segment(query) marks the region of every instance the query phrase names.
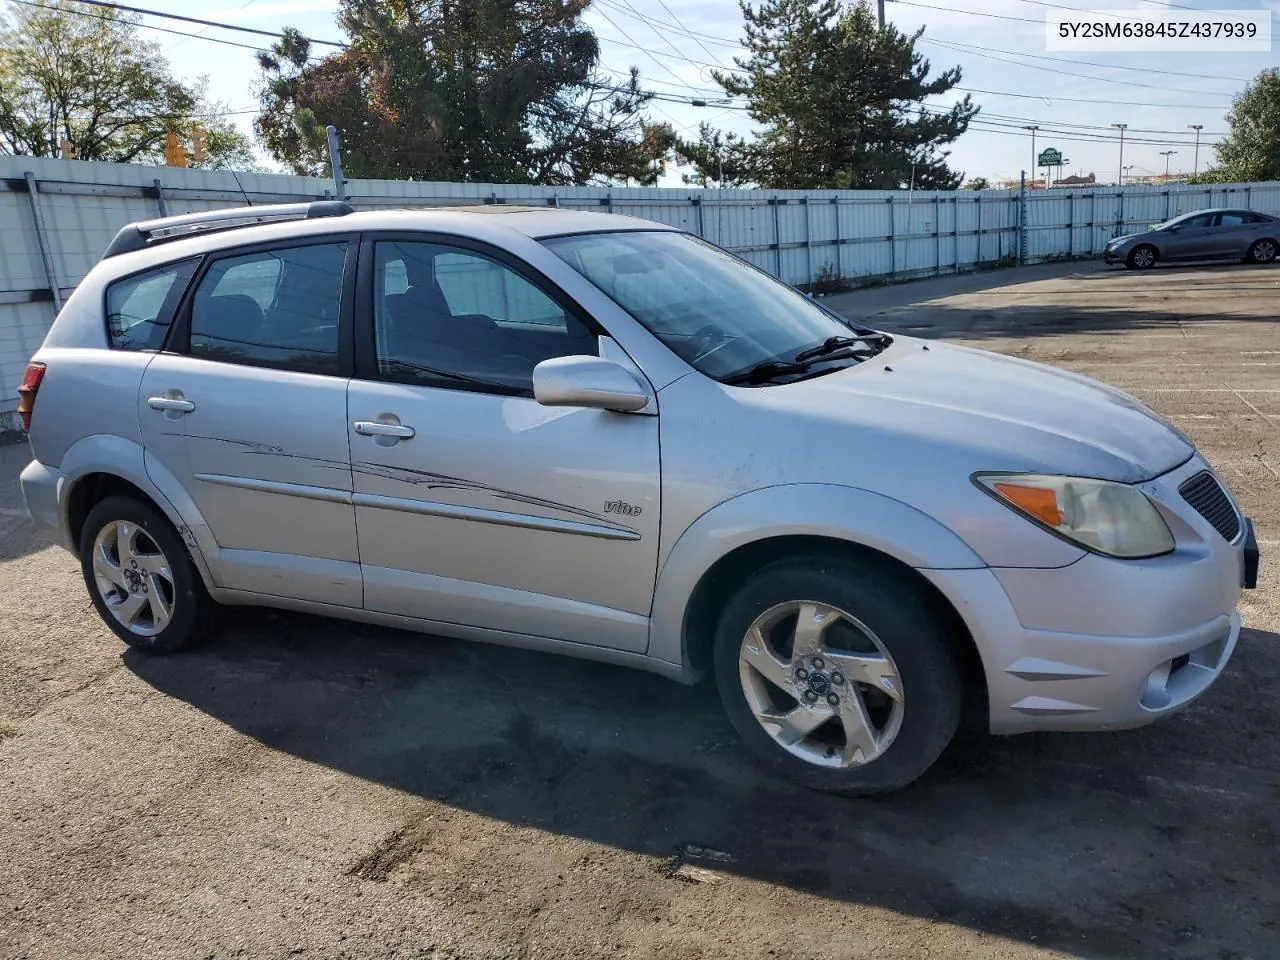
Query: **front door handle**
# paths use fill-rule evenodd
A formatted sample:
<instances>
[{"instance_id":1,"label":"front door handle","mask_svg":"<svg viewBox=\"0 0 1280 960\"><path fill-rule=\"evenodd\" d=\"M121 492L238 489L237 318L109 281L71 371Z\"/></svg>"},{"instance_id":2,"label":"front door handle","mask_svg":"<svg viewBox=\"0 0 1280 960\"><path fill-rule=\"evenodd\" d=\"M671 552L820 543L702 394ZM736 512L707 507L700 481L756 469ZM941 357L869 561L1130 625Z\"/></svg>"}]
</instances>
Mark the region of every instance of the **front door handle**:
<instances>
[{"instance_id":1,"label":"front door handle","mask_svg":"<svg viewBox=\"0 0 1280 960\"><path fill-rule=\"evenodd\" d=\"M406 440L415 437L415 430L411 427L403 425L373 421L356 421L353 425L356 432L364 436L375 437L383 437Z\"/></svg>"},{"instance_id":2,"label":"front door handle","mask_svg":"<svg viewBox=\"0 0 1280 960\"><path fill-rule=\"evenodd\" d=\"M148 405L154 410L167 412L186 413L193 412L196 408L194 403L185 399L162 396L148 398Z\"/></svg>"}]
</instances>

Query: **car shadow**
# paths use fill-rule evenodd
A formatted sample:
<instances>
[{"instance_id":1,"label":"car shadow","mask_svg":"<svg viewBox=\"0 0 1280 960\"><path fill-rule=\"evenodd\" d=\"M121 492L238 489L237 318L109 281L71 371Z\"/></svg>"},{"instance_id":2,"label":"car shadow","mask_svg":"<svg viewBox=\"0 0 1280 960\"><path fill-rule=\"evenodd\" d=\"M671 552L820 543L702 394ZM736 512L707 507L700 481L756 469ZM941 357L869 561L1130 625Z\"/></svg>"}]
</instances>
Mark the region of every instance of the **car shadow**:
<instances>
[{"instance_id":1,"label":"car shadow","mask_svg":"<svg viewBox=\"0 0 1280 960\"><path fill-rule=\"evenodd\" d=\"M0 444L0 562L15 560L48 548L51 544L38 535L27 513L19 482L19 475L31 459L29 447L24 438L21 442Z\"/></svg>"},{"instance_id":2,"label":"car shadow","mask_svg":"<svg viewBox=\"0 0 1280 960\"><path fill-rule=\"evenodd\" d=\"M1279 833L1280 764L1275 759L1280 710L1273 692L1280 677L1280 637L1251 631L1224 679L1194 708L1151 727L1126 733L997 739L964 735L923 780L890 798L854 801L797 788L760 771L739 746L708 683L690 689L643 673L575 660L287 614L238 610L213 640L186 655L161 659L126 652L125 665L144 681L277 751L481 816L651 856L657 869L691 844L724 852L713 869L848 903L866 904L1091 957L1196 956L1195 943L1221 945L1219 956L1273 956L1280 952L1280 931L1273 905L1280 900L1280 866L1270 852ZM415 835L411 822L386 842L405 843ZM417 850L395 850L390 862L409 862ZM368 856L387 863L382 846Z\"/></svg>"}]
</instances>

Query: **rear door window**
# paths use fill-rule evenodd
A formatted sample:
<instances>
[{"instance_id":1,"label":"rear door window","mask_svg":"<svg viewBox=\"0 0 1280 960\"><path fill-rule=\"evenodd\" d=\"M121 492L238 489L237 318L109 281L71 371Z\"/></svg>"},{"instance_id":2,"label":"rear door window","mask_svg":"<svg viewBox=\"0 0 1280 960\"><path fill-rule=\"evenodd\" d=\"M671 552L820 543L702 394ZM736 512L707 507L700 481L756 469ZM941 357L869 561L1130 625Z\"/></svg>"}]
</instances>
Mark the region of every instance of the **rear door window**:
<instances>
[{"instance_id":1,"label":"rear door window","mask_svg":"<svg viewBox=\"0 0 1280 960\"><path fill-rule=\"evenodd\" d=\"M107 323L109 344L112 348L131 351L158 350L163 347L178 303L200 259L192 258L116 281L107 287Z\"/></svg>"},{"instance_id":2,"label":"rear door window","mask_svg":"<svg viewBox=\"0 0 1280 960\"><path fill-rule=\"evenodd\" d=\"M192 300L190 331L190 354L213 360L305 372L336 374L340 372L339 320L348 243L344 241L256 252L215 261L199 282Z\"/></svg>"}]
</instances>

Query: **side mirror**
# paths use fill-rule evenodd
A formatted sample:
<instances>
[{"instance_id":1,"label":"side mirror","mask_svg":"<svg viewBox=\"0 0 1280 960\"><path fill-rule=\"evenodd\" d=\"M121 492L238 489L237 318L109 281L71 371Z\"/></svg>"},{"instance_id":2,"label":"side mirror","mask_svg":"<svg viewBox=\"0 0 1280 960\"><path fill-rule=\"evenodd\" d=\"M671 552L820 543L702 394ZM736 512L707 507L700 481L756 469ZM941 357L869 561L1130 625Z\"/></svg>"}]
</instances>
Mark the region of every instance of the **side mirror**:
<instances>
[{"instance_id":1,"label":"side mirror","mask_svg":"<svg viewBox=\"0 0 1280 960\"><path fill-rule=\"evenodd\" d=\"M639 411L650 403L650 394L633 374L619 363L598 357L588 356L568 356L549 359L537 364L533 372L534 396L538 403L547 406L573 406L627 412Z\"/></svg>"},{"instance_id":2,"label":"side mirror","mask_svg":"<svg viewBox=\"0 0 1280 960\"><path fill-rule=\"evenodd\" d=\"M1181 231L1182 227L1180 226L1172 226L1168 228L1168 232L1173 233L1177 233Z\"/></svg>"}]
</instances>

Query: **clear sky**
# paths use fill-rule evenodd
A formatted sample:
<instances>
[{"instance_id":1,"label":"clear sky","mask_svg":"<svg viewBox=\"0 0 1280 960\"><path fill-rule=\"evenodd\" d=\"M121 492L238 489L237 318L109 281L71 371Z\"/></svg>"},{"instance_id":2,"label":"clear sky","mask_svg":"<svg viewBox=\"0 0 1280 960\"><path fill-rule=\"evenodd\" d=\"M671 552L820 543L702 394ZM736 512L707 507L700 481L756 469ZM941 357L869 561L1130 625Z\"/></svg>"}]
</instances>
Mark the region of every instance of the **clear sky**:
<instances>
[{"instance_id":1,"label":"clear sky","mask_svg":"<svg viewBox=\"0 0 1280 960\"><path fill-rule=\"evenodd\" d=\"M1200 169L1212 161L1211 143L1224 133L1231 97L1262 69L1280 64L1277 48L1267 53L1046 53L1044 17L1047 8L1060 6L1088 9L1259 9L1272 11L1273 33L1280 43L1279 0L1061 0L887 0L886 17L906 33L925 27L919 47L938 71L958 64L963 70L963 84L982 108L981 119L953 146L953 166L971 177L1014 178L1031 162L1031 140L1023 125L1041 125L1035 147L1057 146L1069 161L1064 173L1097 173L1099 180L1115 181L1120 158L1114 123L1128 123L1123 157L1129 175L1164 173L1167 149L1172 172L1193 169L1194 135L1188 124L1203 124ZM698 108L679 100L724 98L710 77L710 65L731 66L743 25L736 0L596 0L586 18L601 39L604 68L619 77L634 64L645 87L669 98L651 105L653 115L690 134L701 120L742 133L752 128L749 117L721 102ZM174 0L131 0L148 8L271 30L291 25L314 38L344 40L334 20L337 0L241 0L196 4ZM252 52L215 43L147 31L162 47L177 74L187 79L207 74L211 95L235 110L253 109L258 71ZM143 22L251 43L252 37L147 18ZM248 113L236 118L247 131L252 118Z\"/></svg>"}]
</instances>

